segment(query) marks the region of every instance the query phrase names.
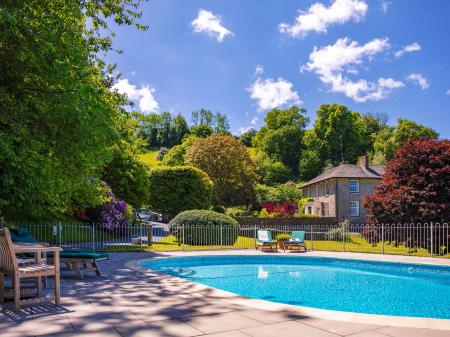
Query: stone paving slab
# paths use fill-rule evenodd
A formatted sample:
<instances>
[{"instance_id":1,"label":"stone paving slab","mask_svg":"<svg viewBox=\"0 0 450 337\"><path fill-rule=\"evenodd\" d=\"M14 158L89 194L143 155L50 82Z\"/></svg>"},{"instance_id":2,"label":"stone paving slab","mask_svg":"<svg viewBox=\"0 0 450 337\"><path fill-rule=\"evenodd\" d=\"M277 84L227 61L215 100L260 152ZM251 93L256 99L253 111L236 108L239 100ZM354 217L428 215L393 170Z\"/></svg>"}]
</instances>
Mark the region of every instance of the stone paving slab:
<instances>
[{"instance_id":1,"label":"stone paving slab","mask_svg":"<svg viewBox=\"0 0 450 337\"><path fill-rule=\"evenodd\" d=\"M315 318L301 314L297 311L281 309L282 306L267 305L232 294L222 297L210 288L189 283L179 279L161 275L144 275L126 267L125 264L131 260L148 258L165 254L139 253L111 254L111 260L100 265L105 276L101 277L87 275L85 280L77 280L69 273L63 273L62 288L62 307L56 308L50 304L23 307L17 315L5 307L0 314L0 337L50 336L55 337L89 336L96 337L110 336L135 337L145 336L154 337L192 337L196 336L211 337L284 337L333 337L340 336L365 337L450 337L450 331L384 326L382 320L376 320L377 324L367 324ZM225 254L250 254L249 251L231 252ZM52 283L50 279L47 291L51 292ZM217 254L225 252L213 252Z\"/></svg>"}]
</instances>

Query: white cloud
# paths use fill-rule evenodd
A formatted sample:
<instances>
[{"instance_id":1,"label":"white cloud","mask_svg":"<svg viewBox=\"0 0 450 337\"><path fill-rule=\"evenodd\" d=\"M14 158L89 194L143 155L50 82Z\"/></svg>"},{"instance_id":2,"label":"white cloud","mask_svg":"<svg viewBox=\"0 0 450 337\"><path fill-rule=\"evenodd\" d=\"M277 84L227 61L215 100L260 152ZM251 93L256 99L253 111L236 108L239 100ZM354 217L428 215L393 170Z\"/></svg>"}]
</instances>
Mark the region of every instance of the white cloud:
<instances>
[{"instance_id":1,"label":"white cloud","mask_svg":"<svg viewBox=\"0 0 450 337\"><path fill-rule=\"evenodd\" d=\"M395 57L398 58L402 57L403 55L403 54L421 50L421 46L416 42L413 43L408 45L404 47L400 50L396 52L395 53Z\"/></svg>"},{"instance_id":2,"label":"white cloud","mask_svg":"<svg viewBox=\"0 0 450 337\"><path fill-rule=\"evenodd\" d=\"M379 78L376 82L371 82L364 79L359 79L355 81L348 78L348 74L354 75L359 73L355 67L360 66L363 62L364 58L372 58L377 54L390 48L389 40L387 38L381 39L375 39L363 45L359 45L357 41L352 41L348 38L344 38L336 41L335 45L330 45L319 48L315 47L313 52L309 56L310 61L305 65L301 67L301 71L312 71L319 75L322 82L330 86L332 92L340 92L357 102L364 102L368 100L377 100L384 99L394 89L403 87L405 83L389 78Z\"/></svg>"},{"instance_id":3,"label":"white cloud","mask_svg":"<svg viewBox=\"0 0 450 337\"><path fill-rule=\"evenodd\" d=\"M385 13L388 11L388 10L391 4L392 6L393 2L387 1L381 1L381 8L384 14Z\"/></svg>"},{"instance_id":4,"label":"white cloud","mask_svg":"<svg viewBox=\"0 0 450 337\"><path fill-rule=\"evenodd\" d=\"M251 121L249 126L245 127L242 127L238 130L240 130L240 134L244 134L243 133L255 128L258 121L258 117L254 117Z\"/></svg>"},{"instance_id":5,"label":"white cloud","mask_svg":"<svg viewBox=\"0 0 450 337\"><path fill-rule=\"evenodd\" d=\"M254 75L256 76L260 75L264 73L264 69L263 66L259 65L258 64L255 68Z\"/></svg>"},{"instance_id":6,"label":"white cloud","mask_svg":"<svg viewBox=\"0 0 450 337\"><path fill-rule=\"evenodd\" d=\"M293 90L293 84L290 82L280 77L276 81L270 78L263 80L259 78L247 89L250 93L251 98L257 101L258 107L260 111L273 109L288 104L300 104L302 103L297 92Z\"/></svg>"},{"instance_id":7,"label":"white cloud","mask_svg":"<svg viewBox=\"0 0 450 337\"><path fill-rule=\"evenodd\" d=\"M446 92L446 95L450 95L450 90L449 88Z\"/></svg>"},{"instance_id":8,"label":"white cloud","mask_svg":"<svg viewBox=\"0 0 450 337\"><path fill-rule=\"evenodd\" d=\"M148 85L141 86L138 90L137 85L133 85L129 83L128 79L120 79L112 88L116 90L121 94L126 94L128 98L133 101L138 102L139 108L143 113L148 113L158 111L159 105L155 98L152 94L157 90L152 87Z\"/></svg>"},{"instance_id":9,"label":"white cloud","mask_svg":"<svg viewBox=\"0 0 450 337\"><path fill-rule=\"evenodd\" d=\"M197 18L192 21L191 24L195 32L200 33L205 33L212 38L216 38L218 43L223 42L226 36L231 36L234 34L230 31L221 24L221 16L215 15L211 12L206 10L200 9Z\"/></svg>"},{"instance_id":10,"label":"white cloud","mask_svg":"<svg viewBox=\"0 0 450 337\"><path fill-rule=\"evenodd\" d=\"M328 26L335 24L342 24L348 21L352 20L356 22L361 21L367 13L368 6L364 0L335 0L328 8L321 3L314 3L307 11L301 11L294 24L281 23L279 26L279 30L281 33L285 33L293 37L304 37L310 32L327 32Z\"/></svg>"},{"instance_id":11,"label":"white cloud","mask_svg":"<svg viewBox=\"0 0 450 337\"><path fill-rule=\"evenodd\" d=\"M427 80L422 74L416 73L412 73L406 77L406 79L417 85L421 87L422 90L424 90L428 89L430 85L429 84Z\"/></svg>"}]
</instances>

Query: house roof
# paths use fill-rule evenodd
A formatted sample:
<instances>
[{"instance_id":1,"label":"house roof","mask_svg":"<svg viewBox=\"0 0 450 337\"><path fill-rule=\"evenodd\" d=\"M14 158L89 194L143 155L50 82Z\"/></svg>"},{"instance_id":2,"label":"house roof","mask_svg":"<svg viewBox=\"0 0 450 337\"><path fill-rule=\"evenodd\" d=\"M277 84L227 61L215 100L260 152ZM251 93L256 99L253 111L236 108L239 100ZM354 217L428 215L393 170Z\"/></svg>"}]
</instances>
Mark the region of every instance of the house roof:
<instances>
[{"instance_id":1,"label":"house roof","mask_svg":"<svg viewBox=\"0 0 450 337\"><path fill-rule=\"evenodd\" d=\"M329 179L334 178L362 178L381 179L384 172L384 166L372 166L367 169L354 164L343 163L339 165L324 172L318 176L304 184L303 187L316 183Z\"/></svg>"}]
</instances>

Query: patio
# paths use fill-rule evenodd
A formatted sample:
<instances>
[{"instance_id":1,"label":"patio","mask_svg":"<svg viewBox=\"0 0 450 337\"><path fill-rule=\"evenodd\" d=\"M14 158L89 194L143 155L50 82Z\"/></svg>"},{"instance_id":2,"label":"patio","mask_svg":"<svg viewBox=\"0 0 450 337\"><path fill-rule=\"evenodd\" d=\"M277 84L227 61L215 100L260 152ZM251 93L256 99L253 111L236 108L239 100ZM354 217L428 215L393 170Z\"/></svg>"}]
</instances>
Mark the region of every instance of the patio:
<instances>
[{"instance_id":1,"label":"patio","mask_svg":"<svg viewBox=\"0 0 450 337\"><path fill-rule=\"evenodd\" d=\"M333 319L345 319L340 321L312 317L299 310L290 309L286 306L274 304L261 305L260 301L249 300L235 295L225 296L216 290L178 279L149 273L143 275L129 267L128 263L133 260L149 258L168 254L144 253L111 254L111 261L102 264L104 277L87 276L84 281L77 280L72 276L63 272L62 287L62 306L56 309L52 304L25 306L17 315L5 307L0 315L0 331L2 337L43 336L167 336L185 337L196 336L236 337L294 336L321 337L351 336L356 337L398 337L402 336L439 337L450 336L450 331L430 329L386 326L390 320L382 319L374 320L369 324L348 321L348 317L338 315ZM432 261L441 264L449 264L448 260L440 259L400 257L396 260L407 260L411 262ZM256 252L247 250L228 252L204 252L204 254L252 254ZM360 257L359 254L332 253L344 257ZM185 255L198 253L180 252L169 255ZM368 258L380 259L380 255L367 255ZM330 253L308 252L313 255ZM435 323L434 328L439 329Z\"/></svg>"}]
</instances>

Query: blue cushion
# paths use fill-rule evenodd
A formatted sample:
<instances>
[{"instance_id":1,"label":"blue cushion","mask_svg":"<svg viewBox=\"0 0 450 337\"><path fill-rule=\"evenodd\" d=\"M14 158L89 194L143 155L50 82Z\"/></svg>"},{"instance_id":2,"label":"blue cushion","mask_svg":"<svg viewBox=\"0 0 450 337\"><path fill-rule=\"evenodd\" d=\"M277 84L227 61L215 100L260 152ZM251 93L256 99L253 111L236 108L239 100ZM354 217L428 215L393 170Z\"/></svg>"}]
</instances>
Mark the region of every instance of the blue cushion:
<instances>
[{"instance_id":1,"label":"blue cushion","mask_svg":"<svg viewBox=\"0 0 450 337\"><path fill-rule=\"evenodd\" d=\"M13 242L24 243L38 243L38 240L25 228L13 228L15 229L10 229L11 238Z\"/></svg>"}]
</instances>

